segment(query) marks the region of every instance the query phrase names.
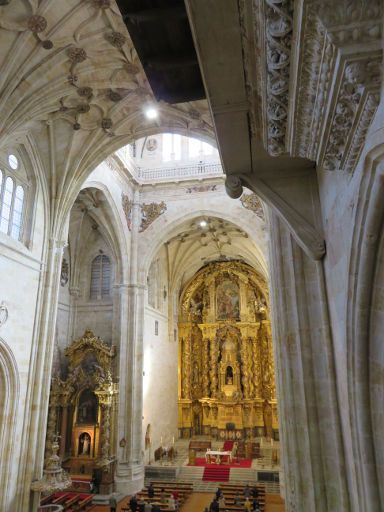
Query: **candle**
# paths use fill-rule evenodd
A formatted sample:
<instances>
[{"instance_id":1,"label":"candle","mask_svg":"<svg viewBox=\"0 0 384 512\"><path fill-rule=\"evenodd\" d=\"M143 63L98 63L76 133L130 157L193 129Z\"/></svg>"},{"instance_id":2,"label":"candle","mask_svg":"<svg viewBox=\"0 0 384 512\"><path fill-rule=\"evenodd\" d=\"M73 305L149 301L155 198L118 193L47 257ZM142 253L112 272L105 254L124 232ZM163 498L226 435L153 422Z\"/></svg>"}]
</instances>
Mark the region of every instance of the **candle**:
<instances>
[{"instance_id":1,"label":"candle","mask_svg":"<svg viewBox=\"0 0 384 512\"><path fill-rule=\"evenodd\" d=\"M160 441L161 447L163 443L163 440L162 435Z\"/></svg>"},{"instance_id":2,"label":"candle","mask_svg":"<svg viewBox=\"0 0 384 512\"><path fill-rule=\"evenodd\" d=\"M173 445L175 443L175 439L173 435L172 440Z\"/></svg>"}]
</instances>

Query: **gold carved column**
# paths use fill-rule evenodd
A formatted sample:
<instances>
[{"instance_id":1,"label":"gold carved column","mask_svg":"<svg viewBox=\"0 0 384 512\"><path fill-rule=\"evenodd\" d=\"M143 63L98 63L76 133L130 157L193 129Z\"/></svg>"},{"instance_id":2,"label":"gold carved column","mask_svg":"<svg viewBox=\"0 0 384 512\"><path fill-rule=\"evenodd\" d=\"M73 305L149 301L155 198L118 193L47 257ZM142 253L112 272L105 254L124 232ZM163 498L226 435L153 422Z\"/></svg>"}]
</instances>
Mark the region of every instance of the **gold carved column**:
<instances>
[{"instance_id":1,"label":"gold carved column","mask_svg":"<svg viewBox=\"0 0 384 512\"><path fill-rule=\"evenodd\" d=\"M249 325L242 325L240 329L242 339L241 340L240 351L242 370L242 379L243 391L244 399L248 399L252 398L253 394L254 385L251 376L251 369L250 364L252 361L252 348L249 340L252 330Z\"/></svg>"},{"instance_id":2,"label":"gold carved column","mask_svg":"<svg viewBox=\"0 0 384 512\"><path fill-rule=\"evenodd\" d=\"M202 349L202 391L203 397L209 397L210 393L209 378L209 345L210 341L208 336L204 336L204 331L203 330Z\"/></svg>"},{"instance_id":3,"label":"gold carved column","mask_svg":"<svg viewBox=\"0 0 384 512\"><path fill-rule=\"evenodd\" d=\"M251 337L252 355L252 373L254 393L254 397L261 400L262 394L262 376L261 371L260 350L260 345L258 336Z\"/></svg>"},{"instance_id":4,"label":"gold carved column","mask_svg":"<svg viewBox=\"0 0 384 512\"><path fill-rule=\"evenodd\" d=\"M218 360L219 352L218 341L216 336L210 337L210 368L209 372L210 374L210 378L211 398L216 398L218 390Z\"/></svg>"},{"instance_id":5,"label":"gold carved column","mask_svg":"<svg viewBox=\"0 0 384 512\"><path fill-rule=\"evenodd\" d=\"M181 361L182 363L182 384L181 388L182 390L182 398L187 399L191 399L191 330L190 326L184 326L179 329L179 333L181 341L182 355Z\"/></svg>"},{"instance_id":6,"label":"gold carved column","mask_svg":"<svg viewBox=\"0 0 384 512\"><path fill-rule=\"evenodd\" d=\"M271 400L276 399L274 367L273 356L272 341L270 323L268 320L263 320L260 325L260 345L262 377L262 387L263 399Z\"/></svg>"}]
</instances>

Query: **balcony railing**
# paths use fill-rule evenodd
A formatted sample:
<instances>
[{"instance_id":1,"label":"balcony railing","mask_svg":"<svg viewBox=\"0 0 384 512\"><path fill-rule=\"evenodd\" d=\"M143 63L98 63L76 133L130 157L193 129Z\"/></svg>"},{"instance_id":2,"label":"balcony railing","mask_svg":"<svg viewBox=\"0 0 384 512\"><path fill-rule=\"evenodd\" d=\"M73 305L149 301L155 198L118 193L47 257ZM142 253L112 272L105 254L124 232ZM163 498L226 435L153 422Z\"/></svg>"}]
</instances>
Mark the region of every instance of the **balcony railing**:
<instances>
[{"instance_id":1,"label":"balcony railing","mask_svg":"<svg viewBox=\"0 0 384 512\"><path fill-rule=\"evenodd\" d=\"M137 168L136 170L139 181L147 182L150 181L166 181L181 180L191 178L198 178L214 177L223 175L222 167L220 163L201 163L185 166L166 167L147 169Z\"/></svg>"}]
</instances>

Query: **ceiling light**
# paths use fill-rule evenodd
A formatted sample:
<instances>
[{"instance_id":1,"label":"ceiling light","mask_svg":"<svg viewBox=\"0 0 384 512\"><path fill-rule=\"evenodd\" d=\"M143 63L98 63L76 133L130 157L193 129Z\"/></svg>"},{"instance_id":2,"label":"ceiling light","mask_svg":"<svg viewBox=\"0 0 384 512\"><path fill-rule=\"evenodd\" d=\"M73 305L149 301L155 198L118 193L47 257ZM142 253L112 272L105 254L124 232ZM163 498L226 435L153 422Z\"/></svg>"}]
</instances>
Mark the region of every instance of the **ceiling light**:
<instances>
[{"instance_id":1,"label":"ceiling light","mask_svg":"<svg viewBox=\"0 0 384 512\"><path fill-rule=\"evenodd\" d=\"M151 106L145 109L145 116L150 120L156 119L158 116L158 111L155 107Z\"/></svg>"},{"instance_id":2,"label":"ceiling light","mask_svg":"<svg viewBox=\"0 0 384 512\"><path fill-rule=\"evenodd\" d=\"M205 220L201 220L199 224L201 228L202 227L203 228L207 226L207 222Z\"/></svg>"}]
</instances>

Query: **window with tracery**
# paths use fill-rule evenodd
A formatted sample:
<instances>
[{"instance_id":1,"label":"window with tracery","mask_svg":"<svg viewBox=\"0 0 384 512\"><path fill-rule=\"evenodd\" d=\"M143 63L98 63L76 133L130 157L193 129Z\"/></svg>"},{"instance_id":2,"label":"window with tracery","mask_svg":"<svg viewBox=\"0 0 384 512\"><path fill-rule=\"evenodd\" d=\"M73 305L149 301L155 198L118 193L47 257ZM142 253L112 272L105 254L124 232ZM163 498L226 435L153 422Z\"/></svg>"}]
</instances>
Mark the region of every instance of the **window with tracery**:
<instances>
[{"instance_id":1,"label":"window with tracery","mask_svg":"<svg viewBox=\"0 0 384 512\"><path fill-rule=\"evenodd\" d=\"M25 184L19 171L19 162L16 156L12 154L8 156L8 165L2 165L3 169L0 169L0 231L5 234L17 240L22 240L23 230L23 217L25 202Z\"/></svg>"},{"instance_id":2,"label":"window with tracery","mask_svg":"<svg viewBox=\"0 0 384 512\"><path fill-rule=\"evenodd\" d=\"M111 264L110 260L106 255L100 254L92 260L91 269L90 298L95 300L99 300L109 298L111 294Z\"/></svg>"}]
</instances>

